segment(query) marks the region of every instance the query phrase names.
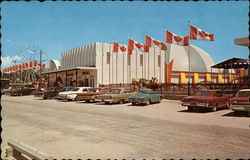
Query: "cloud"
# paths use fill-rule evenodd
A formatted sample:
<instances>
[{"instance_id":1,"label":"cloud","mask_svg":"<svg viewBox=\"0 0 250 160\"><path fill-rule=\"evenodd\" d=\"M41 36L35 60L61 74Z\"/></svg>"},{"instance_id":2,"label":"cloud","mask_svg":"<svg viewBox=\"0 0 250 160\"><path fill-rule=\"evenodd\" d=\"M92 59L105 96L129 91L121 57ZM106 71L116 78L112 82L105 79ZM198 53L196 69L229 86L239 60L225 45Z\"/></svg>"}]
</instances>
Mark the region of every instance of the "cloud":
<instances>
[{"instance_id":1,"label":"cloud","mask_svg":"<svg viewBox=\"0 0 250 160\"><path fill-rule=\"evenodd\" d=\"M10 57L12 56L1 57L1 62L2 60L1 67L3 68L8 67L12 65L14 65L13 60L21 60L22 58L16 55L17 56L14 56Z\"/></svg>"}]
</instances>

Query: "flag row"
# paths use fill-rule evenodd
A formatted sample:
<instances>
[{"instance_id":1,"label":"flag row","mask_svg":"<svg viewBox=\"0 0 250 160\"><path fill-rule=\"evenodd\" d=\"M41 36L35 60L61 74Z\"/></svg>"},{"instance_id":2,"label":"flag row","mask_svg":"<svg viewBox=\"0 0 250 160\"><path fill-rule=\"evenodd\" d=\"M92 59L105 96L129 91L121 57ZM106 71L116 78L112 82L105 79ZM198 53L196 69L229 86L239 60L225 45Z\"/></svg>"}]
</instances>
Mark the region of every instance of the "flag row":
<instances>
[{"instance_id":1,"label":"flag row","mask_svg":"<svg viewBox=\"0 0 250 160\"><path fill-rule=\"evenodd\" d=\"M146 35L145 38L145 43L143 44L131 39L128 40L128 44L127 47L116 42L113 43L114 47L113 48L113 52L115 53L122 52L126 52L131 55L133 50L135 50L145 52L149 52L149 47L156 46L160 48L162 50L167 50L167 43L172 44L174 44L182 46L189 46L189 40L197 40L210 41L214 41L214 35L210 33L208 33L192 25L190 25L189 30L189 36L180 36L173 33L167 30L166 33L166 37L165 42L162 42L153 38L150 36Z\"/></svg>"},{"instance_id":2,"label":"flag row","mask_svg":"<svg viewBox=\"0 0 250 160\"><path fill-rule=\"evenodd\" d=\"M34 69L41 66L43 69L45 66L45 64L39 65L41 64L36 61L30 61L32 62L21 63L23 64L16 65L6 68L2 69L2 72L14 72L19 70L30 69Z\"/></svg>"}]
</instances>

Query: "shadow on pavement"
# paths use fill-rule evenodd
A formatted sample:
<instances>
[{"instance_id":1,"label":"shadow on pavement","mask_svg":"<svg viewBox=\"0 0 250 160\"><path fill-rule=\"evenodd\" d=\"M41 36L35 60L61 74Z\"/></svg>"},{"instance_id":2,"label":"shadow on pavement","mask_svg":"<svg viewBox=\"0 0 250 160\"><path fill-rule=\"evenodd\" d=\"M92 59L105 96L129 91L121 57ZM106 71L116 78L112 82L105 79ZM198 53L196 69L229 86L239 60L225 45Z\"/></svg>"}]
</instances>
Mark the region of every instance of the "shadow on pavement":
<instances>
[{"instance_id":1,"label":"shadow on pavement","mask_svg":"<svg viewBox=\"0 0 250 160\"><path fill-rule=\"evenodd\" d=\"M250 117L250 114L246 112L243 112L236 115L235 114L234 112L230 112L221 116L235 117Z\"/></svg>"},{"instance_id":2,"label":"shadow on pavement","mask_svg":"<svg viewBox=\"0 0 250 160\"><path fill-rule=\"evenodd\" d=\"M202 113L202 114L206 113L210 113L210 111L203 109L193 109L192 111L188 111L187 109L178 111L179 112L194 113Z\"/></svg>"}]
</instances>

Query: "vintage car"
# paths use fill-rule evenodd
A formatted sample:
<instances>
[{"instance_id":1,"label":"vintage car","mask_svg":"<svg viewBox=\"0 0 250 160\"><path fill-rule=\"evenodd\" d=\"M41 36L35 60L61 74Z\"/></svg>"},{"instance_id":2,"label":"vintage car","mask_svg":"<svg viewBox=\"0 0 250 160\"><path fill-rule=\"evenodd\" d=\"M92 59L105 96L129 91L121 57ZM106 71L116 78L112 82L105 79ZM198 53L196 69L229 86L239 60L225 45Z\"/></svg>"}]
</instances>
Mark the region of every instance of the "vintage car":
<instances>
[{"instance_id":1,"label":"vintage car","mask_svg":"<svg viewBox=\"0 0 250 160\"><path fill-rule=\"evenodd\" d=\"M34 88L32 88L24 86L20 86L18 87L14 87L16 88L12 89L10 95L13 96L18 96L19 95L20 96L25 95L29 95L33 94L36 89Z\"/></svg>"},{"instance_id":2,"label":"vintage car","mask_svg":"<svg viewBox=\"0 0 250 160\"><path fill-rule=\"evenodd\" d=\"M70 101L75 100L75 99L77 95L77 93L88 92L88 90L92 87L76 87L72 89L73 90L60 92L58 94L58 99L62 100L66 100Z\"/></svg>"},{"instance_id":3,"label":"vintage car","mask_svg":"<svg viewBox=\"0 0 250 160\"><path fill-rule=\"evenodd\" d=\"M246 112L250 113L250 89L243 89L239 91L236 95L236 97L230 98L229 103L230 109L233 110L235 115L237 115L241 112Z\"/></svg>"},{"instance_id":4,"label":"vintage car","mask_svg":"<svg viewBox=\"0 0 250 160\"><path fill-rule=\"evenodd\" d=\"M4 88L1 90L2 95L3 94L10 94L13 89L17 87L18 86L8 86Z\"/></svg>"},{"instance_id":5,"label":"vintage car","mask_svg":"<svg viewBox=\"0 0 250 160\"><path fill-rule=\"evenodd\" d=\"M76 97L76 100L79 101L83 101L88 102L92 101L95 102L97 94L98 95L100 95L105 94L109 92L109 88L92 88L86 93L78 93Z\"/></svg>"},{"instance_id":6,"label":"vintage car","mask_svg":"<svg viewBox=\"0 0 250 160\"><path fill-rule=\"evenodd\" d=\"M45 90L44 88L37 88L34 92L34 97L42 97L43 94Z\"/></svg>"},{"instance_id":7,"label":"vintage car","mask_svg":"<svg viewBox=\"0 0 250 160\"><path fill-rule=\"evenodd\" d=\"M41 97L44 99L53 98L60 92L64 91L68 91L74 88L72 87L49 87L45 89Z\"/></svg>"},{"instance_id":8,"label":"vintage car","mask_svg":"<svg viewBox=\"0 0 250 160\"><path fill-rule=\"evenodd\" d=\"M181 100L182 104L182 106L187 107L188 107L188 111L192 111L195 108L207 108L211 110L211 111L215 111L219 108L226 107L228 108L227 101L228 103L229 97L223 96L222 92L218 90L202 90L197 92L196 93L196 94L192 96L189 96L185 97Z\"/></svg>"},{"instance_id":9,"label":"vintage car","mask_svg":"<svg viewBox=\"0 0 250 160\"><path fill-rule=\"evenodd\" d=\"M99 95L96 96L96 99L98 99L107 104L110 103L122 103L129 102L129 96L136 94L131 88L112 88L107 94Z\"/></svg>"},{"instance_id":10,"label":"vintage car","mask_svg":"<svg viewBox=\"0 0 250 160\"><path fill-rule=\"evenodd\" d=\"M155 93L152 89L141 89L138 93L133 95L129 97L130 101L133 104L131 105L142 104L148 105L152 103L160 103L162 98L162 94Z\"/></svg>"}]
</instances>

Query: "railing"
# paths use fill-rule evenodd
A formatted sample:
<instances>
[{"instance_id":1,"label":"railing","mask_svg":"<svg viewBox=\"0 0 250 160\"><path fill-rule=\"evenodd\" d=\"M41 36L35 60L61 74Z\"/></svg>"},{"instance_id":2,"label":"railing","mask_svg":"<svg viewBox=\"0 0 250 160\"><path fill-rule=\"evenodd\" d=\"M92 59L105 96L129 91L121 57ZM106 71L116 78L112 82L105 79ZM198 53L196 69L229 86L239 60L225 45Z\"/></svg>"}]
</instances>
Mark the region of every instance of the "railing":
<instances>
[{"instance_id":1,"label":"railing","mask_svg":"<svg viewBox=\"0 0 250 160\"><path fill-rule=\"evenodd\" d=\"M53 158L49 156L44 153L40 152L40 151L29 146L25 144L18 142L14 140L11 140L7 142L8 146L6 150L6 158L5 156L4 160L38 160L52 160Z\"/></svg>"}]
</instances>

